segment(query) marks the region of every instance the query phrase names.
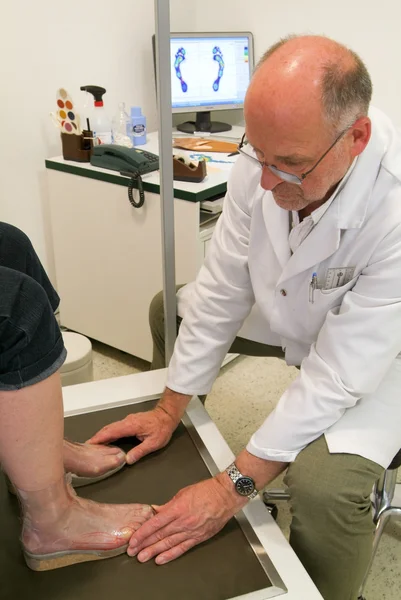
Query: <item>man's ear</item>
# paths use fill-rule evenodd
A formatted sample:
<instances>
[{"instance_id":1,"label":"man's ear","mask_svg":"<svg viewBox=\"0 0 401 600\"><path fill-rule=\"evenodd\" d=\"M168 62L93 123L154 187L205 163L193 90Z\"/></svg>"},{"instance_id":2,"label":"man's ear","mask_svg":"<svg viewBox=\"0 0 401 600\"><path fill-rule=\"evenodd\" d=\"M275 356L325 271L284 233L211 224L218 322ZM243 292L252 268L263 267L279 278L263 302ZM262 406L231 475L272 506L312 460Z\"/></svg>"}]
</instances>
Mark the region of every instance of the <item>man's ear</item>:
<instances>
[{"instance_id":1,"label":"man's ear","mask_svg":"<svg viewBox=\"0 0 401 600\"><path fill-rule=\"evenodd\" d=\"M367 117L362 117L358 119L352 127L351 136L352 134L352 141L351 152L353 158L361 154L366 147L370 139L371 135L371 120Z\"/></svg>"}]
</instances>

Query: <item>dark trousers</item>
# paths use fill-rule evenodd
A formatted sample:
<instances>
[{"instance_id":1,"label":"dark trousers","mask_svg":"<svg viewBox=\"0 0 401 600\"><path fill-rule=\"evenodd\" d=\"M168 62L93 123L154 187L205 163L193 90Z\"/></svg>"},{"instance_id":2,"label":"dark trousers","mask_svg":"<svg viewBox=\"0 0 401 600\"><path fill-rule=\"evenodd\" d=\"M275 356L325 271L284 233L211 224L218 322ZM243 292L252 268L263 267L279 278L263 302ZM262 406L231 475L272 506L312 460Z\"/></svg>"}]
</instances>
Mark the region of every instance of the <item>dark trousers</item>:
<instances>
[{"instance_id":1,"label":"dark trousers","mask_svg":"<svg viewBox=\"0 0 401 600\"><path fill-rule=\"evenodd\" d=\"M51 284L43 267L28 237L20 230L8 224L0 222L0 390L6 391L18 389L34 384L48 377L61 367L65 359L66 354L61 333L54 315L59 303L59 297Z\"/></svg>"}]
</instances>

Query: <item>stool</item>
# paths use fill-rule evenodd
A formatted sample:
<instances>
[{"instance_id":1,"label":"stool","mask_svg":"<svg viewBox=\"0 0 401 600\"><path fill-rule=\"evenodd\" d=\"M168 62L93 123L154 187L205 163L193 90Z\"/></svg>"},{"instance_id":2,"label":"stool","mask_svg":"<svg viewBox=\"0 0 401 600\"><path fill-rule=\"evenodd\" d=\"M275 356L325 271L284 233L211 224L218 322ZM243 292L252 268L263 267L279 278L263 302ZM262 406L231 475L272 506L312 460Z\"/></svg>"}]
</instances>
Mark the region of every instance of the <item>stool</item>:
<instances>
[{"instance_id":1,"label":"stool","mask_svg":"<svg viewBox=\"0 0 401 600\"><path fill-rule=\"evenodd\" d=\"M66 386L93 381L92 345L89 339L82 335L71 332L62 332L64 344L67 351L67 358L60 371L62 386Z\"/></svg>"}]
</instances>

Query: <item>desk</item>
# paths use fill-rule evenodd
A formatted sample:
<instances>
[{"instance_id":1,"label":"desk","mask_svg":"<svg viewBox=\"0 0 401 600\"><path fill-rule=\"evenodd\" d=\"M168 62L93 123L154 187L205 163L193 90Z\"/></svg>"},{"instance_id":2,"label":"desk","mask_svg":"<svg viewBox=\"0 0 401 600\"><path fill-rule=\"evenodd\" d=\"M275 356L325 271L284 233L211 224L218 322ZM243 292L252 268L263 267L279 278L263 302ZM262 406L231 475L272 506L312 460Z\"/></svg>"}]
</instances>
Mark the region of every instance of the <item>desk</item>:
<instances>
[{"instance_id":1,"label":"desk","mask_svg":"<svg viewBox=\"0 0 401 600\"><path fill-rule=\"evenodd\" d=\"M153 172L143 177L146 196L145 205L139 209L132 208L126 196L129 179L116 172L94 167L89 164L66 161L61 156L46 161L54 250L57 289L61 298L60 313L61 325L148 361L152 358L152 343L148 322L149 305L154 295L162 289L162 267L159 172ZM230 164L217 165L211 164L207 177L202 183L174 182L176 278L177 283L186 283L194 280L204 258L214 227L214 223L200 224L200 201L225 195ZM140 148L158 153L157 133L148 135L148 143ZM241 137L242 128L236 128L228 133L236 139Z\"/></svg>"},{"instance_id":2,"label":"desk","mask_svg":"<svg viewBox=\"0 0 401 600\"><path fill-rule=\"evenodd\" d=\"M264 591L253 592L240 597L244 600L265 600L269 598L280 597L286 600L322 600L322 598L276 524L259 498L255 498L244 509L244 514L260 544L260 549L268 554L267 559L271 564L269 576L274 586ZM64 388L64 408L66 416L95 412L104 409L125 406L160 396L164 387L166 371L162 370L138 374ZM186 413L217 469L222 470L234 459L233 455L218 430L197 398L193 398ZM210 590L210 600L218 597ZM142 588L141 593L146 598L146 590Z\"/></svg>"}]
</instances>

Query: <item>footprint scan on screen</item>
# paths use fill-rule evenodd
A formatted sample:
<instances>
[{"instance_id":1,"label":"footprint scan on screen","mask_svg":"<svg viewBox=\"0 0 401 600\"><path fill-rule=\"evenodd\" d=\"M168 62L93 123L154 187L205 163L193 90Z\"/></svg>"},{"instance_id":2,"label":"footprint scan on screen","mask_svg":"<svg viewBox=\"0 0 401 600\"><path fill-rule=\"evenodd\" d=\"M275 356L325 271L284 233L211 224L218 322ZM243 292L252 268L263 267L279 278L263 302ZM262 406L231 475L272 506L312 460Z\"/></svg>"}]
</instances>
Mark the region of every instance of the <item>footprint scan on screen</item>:
<instances>
[{"instance_id":1,"label":"footprint scan on screen","mask_svg":"<svg viewBox=\"0 0 401 600\"><path fill-rule=\"evenodd\" d=\"M181 85L182 90L184 93L188 91L188 87L187 83L183 80L181 70L181 64L185 59L186 61L186 53L185 49L182 47L180 48L179 48L175 56L175 60L174 67L176 72L176 76L179 78Z\"/></svg>"},{"instance_id":2,"label":"footprint scan on screen","mask_svg":"<svg viewBox=\"0 0 401 600\"><path fill-rule=\"evenodd\" d=\"M213 49L213 59L217 62L219 66L218 75L217 79L214 81L213 86L214 91L218 91L219 90L220 82L224 72L224 68L225 64L223 59L223 55L219 47L215 46Z\"/></svg>"}]
</instances>

